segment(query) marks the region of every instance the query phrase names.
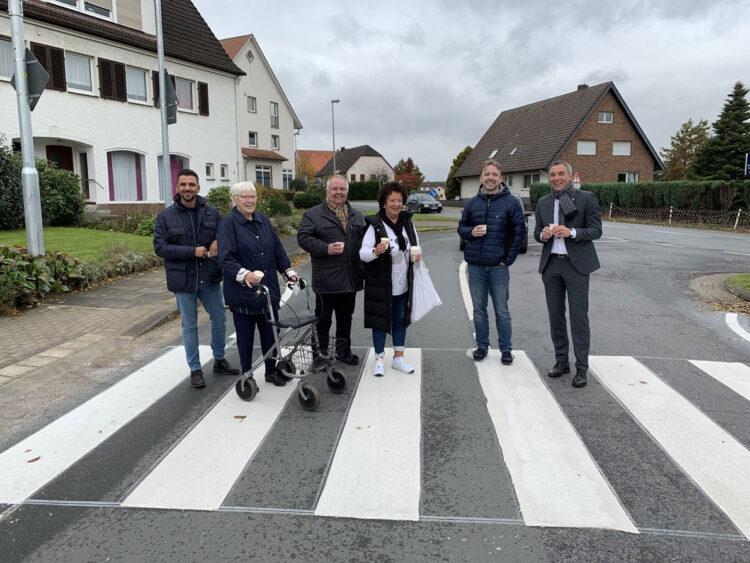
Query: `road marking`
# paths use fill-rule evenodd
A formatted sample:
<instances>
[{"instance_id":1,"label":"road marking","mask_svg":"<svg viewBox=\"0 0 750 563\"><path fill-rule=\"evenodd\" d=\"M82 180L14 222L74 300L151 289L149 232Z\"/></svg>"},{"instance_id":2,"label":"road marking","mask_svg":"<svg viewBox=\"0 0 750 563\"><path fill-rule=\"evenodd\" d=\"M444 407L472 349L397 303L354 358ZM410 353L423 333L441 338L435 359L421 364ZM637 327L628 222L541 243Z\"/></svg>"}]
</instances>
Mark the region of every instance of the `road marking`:
<instances>
[{"instance_id":1,"label":"road marking","mask_svg":"<svg viewBox=\"0 0 750 563\"><path fill-rule=\"evenodd\" d=\"M264 381L265 367L262 365L253 372L259 388L259 394L250 402L240 400L233 385L221 400L156 466L122 503L123 507L208 510L218 509L286 405L292 393L296 392L296 385L288 384L281 388Z\"/></svg>"},{"instance_id":2,"label":"road marking","mask_svg":"<svg viewBox=\"0 0 750 563\"><path fill-rule=\"evenodd\" d=\"M421 352L417 349L406 349L405 358L416 368L413 374L403 374L390 367L391 350L386 351L386 368L384 377L373 377L370 371L374 358L374 349L369 350L362 375L315 511L315 516L326 516L394 520L418 521L421 481Z\"/></svg>"},{"instance_id":3,"label":"road marking","mask_svg":"<svg viewBox=\"0 0 750 563\"><path fill-rule=\"evenodd\" d=\"M746 331L739 323L737 313L727 313L725 317L725 321L729 328L742 338L750 342L750 332Z\"/></svg>"},{"instance_id":4,"label":"road marking","mask_svg":"<svg viewBox=\"0 0 750 563\"><path fill-rule=\"evenodd\" d=\"M746 253L737 252L729 251L722 251L723 254L728 254L746 256L750 256L750 254Z\"/></svg>"},{"instance_id":5,"label":"road marking","mask_svg":"<svg viewBox=\"0 0 750 563\"><path fill-rule=\"evenodd\" d=\"M684 246L658 242L649 241L649 244L671 247L680 248L685 248Z\"/></svg>"},{"instance_id":6,"label":"road marking","mask_svg":"<svg viewBox=\"0 0 750 563\"><path fill-rule=\"evenodd\" d=\"M704 238L714 238L710 235L708 235L689 233L680 231L680 232L665 230L655 230L652 232L659 233L668 234L678 236L688 236Z\"/></svg>"},{"instance_id":7,"label":"road marking","mask_svg":"<svg viewBox=\"0 0 750 563\"><path fill-rule=\"evenodd\" d=\"M515 488L524 522L532 526L603 528L639 533L578 435L525 352L514 350L515 360L512 366L501 366L499 351L491 350L487 360L476 364L480 382L487 400L487 407Z\"/></svg>"},{"instance_id":8,"label":"road marking","mask_svg":"<svg viewBox=\"0 0 750 563\"><path fill-rule=\"evenodd\" d=\"M602 384L614 395L636 420L697 485L720 507L746 537L750 537L750 480L737 477L750 475L750 451L712 420L643 365L631 357L609 356L591 356L590 361L591 367Z\"/></svg>"},{"instance_id":9,"label":"road marking","mask_svg":"<svg viewBox=\"0 0 750 563\"><path fill-rule=\"evenodd\" d=\"M631 227L614 225L607 222L606 224L606 228L623 229L631 229Z\"/></svg>"},{"instance_id":10,"label":"road marking","mask_svg":"<svg viewBox=\"0 0 750 563\"><path fill-rule=\"evenodd\" d=\"M465 307L469 320L473 322L473 306L468 281L467 268L467 264L464 260L459 267L459 278L461 291Z\"/></svg>"},{"instance_id":11,"label":"road marking","mask_svg":"<svg viewBox=\"0 0 750 563\"><path fill-rule=\"evenodd\" d=\"M721 383L746 399L750 401L750 367L744 364L737 362L730 363L726 362L701 361L689 360L692 364Z\"/></svg>"},{"instance_id":12,"label":"road marking","mask_svg":"<svg viewBox=\"0 0 750 563\"><path fill-rule=\"evenodd\" d=\"M0 487L0 503L16 504L25 500L84 456L186 379L184 364L184 348L178 346L120 381L0 454L0 473L3 477ZM209 346L200 346L199 351L204 357L212 355Z\"/></svg>"}]
</instances>

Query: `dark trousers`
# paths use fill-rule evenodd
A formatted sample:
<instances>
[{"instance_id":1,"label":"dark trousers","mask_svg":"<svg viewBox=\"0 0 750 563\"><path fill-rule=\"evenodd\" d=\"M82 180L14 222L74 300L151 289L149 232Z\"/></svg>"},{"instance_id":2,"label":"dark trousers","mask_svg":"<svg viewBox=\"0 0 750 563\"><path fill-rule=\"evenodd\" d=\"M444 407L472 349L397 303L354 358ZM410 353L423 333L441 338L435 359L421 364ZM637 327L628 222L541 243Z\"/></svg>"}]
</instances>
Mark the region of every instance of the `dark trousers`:
<instances>
[{"instance_id":1,"label":"dark trousers","mask_svg":"<svg viewBox=\"0 0 750 563\"><path fill-rule=\"evenodd\" d=\"M236 311L232 311L234 323L236 331L237 345L240 358L242 373L249 371L252 366L252 361L255 329L257 325L260 338L262 351L264 355L271 349L275 343L273 332L274 328L268 320L265 314L260 314L250 315L242 313ZM275 353L265 361L265 374L271 374L275 371L277 354Z\"/></svg>"},{"instance_id":2,"label":"dark trousers","mask_svg":"<svg viewBox=\"0 0 750 563\"><path fill-rule=\"evenodd\" d=\"M551 336L555 351L556 361L565 364L569 363L568 356L569 346L566 317L566 292L570 311L570 324L574 351L576 358L576 369L588 370L588 359L590 344L590 332L588 312L589 276L578 273L567 258L561 258L556 255L551 255L542 276L544 286L548 311Z\"/></svg>"},{"instance_id":3,"label":"dark trousers","mask_svg":"<svg viewBox=\"0 0 750 563\"><path fill-rule=\"evenodd\" d=\"M345 356L351 353L351 340L350 336L352 323L352 316L355 308L356 298L356 292L348 293L326 294L316 294L315 314L318 318L317 331L319 345L322 352L327 352L329 344L329 334L332 323L333 312L336 316L336 354Z\"/></svg>"}]
</instances>

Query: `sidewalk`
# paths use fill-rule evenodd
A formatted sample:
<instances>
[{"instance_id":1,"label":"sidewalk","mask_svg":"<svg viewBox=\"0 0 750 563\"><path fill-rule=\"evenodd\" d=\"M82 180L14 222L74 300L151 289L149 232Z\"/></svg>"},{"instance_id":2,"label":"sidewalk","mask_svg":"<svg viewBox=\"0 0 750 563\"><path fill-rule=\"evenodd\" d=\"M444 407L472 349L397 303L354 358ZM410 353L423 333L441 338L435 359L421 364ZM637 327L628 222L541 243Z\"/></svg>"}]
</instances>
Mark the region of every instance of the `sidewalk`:
<instances>
[{"instance_id":1,"label":"sidewalk","mask_svg":"<svg viewBox=\"0 0 750 563\"><path fill-rule=\"evenodd\" d=\"M63 295L58 299L49 299L38 307L21 313L17 317L0 317L0 387L42 369L60 368L63 373L68 369L88 366L97 359L161 325L178 317L173 294L167 290L163 268L159 268L129 276L84 292ZM291 259L300 252L295 237L286 237L281 240Z\"/></svg>"}]
</instances>

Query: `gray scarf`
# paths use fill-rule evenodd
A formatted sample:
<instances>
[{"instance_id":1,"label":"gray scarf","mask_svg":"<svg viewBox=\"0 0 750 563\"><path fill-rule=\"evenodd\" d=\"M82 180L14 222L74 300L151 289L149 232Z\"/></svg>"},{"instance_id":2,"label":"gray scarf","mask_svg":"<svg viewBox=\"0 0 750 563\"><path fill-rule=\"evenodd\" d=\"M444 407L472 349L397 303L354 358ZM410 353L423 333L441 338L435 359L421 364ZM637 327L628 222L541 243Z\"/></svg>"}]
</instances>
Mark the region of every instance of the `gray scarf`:
<instances>
[{"instance_id":1,"label":"gray scarf","mask_svg":"<svg viewBox=\"0 0 750 563\"><path fill-rule=\"evenodd\" d=\"M566 220L571 220L578 214L578 210L573 202L576 192L576 190L572 183L566 186L562 191L558 192L551 188L552 193L555 198L558 199L560 209Z\"/></svg>"}]
</instances>

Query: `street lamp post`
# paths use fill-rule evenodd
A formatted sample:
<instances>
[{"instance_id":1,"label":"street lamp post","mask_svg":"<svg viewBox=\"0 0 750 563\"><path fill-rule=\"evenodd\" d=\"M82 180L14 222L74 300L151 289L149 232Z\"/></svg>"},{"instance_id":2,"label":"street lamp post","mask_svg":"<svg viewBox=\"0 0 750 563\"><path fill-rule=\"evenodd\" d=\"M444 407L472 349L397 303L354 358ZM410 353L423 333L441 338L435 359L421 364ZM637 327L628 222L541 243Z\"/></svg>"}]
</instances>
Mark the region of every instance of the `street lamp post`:
<instances>
[{"instance_id":1,"label":"street lamp post","mask_svg":"<svg viewBox=\"0 0 750 563\"><path fill-rule=\"evenodd\" d=\"M335 133L334 110L334 104L340 103L340 99L331 100L332 128L332 135L333 157L333 174L336 175L336 152Z\"/></svg>"}]
</instances>

